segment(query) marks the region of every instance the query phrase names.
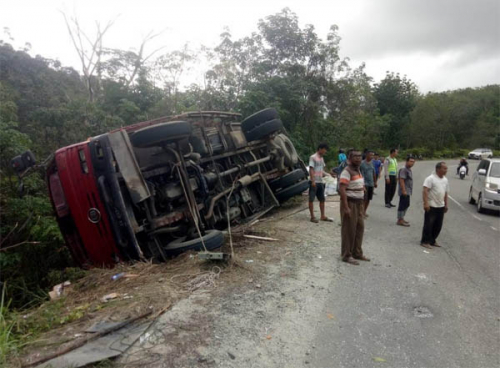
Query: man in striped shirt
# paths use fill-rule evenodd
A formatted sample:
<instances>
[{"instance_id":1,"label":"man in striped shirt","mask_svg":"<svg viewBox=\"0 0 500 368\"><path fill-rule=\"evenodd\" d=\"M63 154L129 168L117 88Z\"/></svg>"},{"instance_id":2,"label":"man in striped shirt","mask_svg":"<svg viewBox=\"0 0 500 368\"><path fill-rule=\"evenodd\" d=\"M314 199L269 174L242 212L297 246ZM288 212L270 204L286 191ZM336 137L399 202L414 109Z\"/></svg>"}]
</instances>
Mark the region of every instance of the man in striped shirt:
<instances>
[{"instance_id":1,"label":"man in striped shirt","mask_svg":"<svg viewBox=\"0 0 500 368\"><path fill-rule=\"evenodd\" d=\"M358 260L365 261L371 260L363 255L362 245L364 230L364 195L365 189L363 176L361 174L360 169L362 155L360 151L352 150L348 156L349 164L342 172L340 178L340 192L341 202L340 206L342 223L341 238L341 256L343 261L353 265L359 265Z\"/></svg>"}]
</instances>

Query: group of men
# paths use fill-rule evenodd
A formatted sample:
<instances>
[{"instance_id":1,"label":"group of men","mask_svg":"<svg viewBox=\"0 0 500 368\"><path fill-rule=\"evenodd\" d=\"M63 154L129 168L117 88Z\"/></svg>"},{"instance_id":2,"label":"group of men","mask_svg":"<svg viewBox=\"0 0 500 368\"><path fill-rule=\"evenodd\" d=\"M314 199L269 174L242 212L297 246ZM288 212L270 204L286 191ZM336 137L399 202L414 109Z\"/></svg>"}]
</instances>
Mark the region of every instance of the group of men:
<instances>
[{"instance_id":1,"label":"group of men","mask_svg":"<svg viewBox=\"0 0 500 368\"><path fill-rule=\"evenodd\" d=\"M385 207L390 208L396 207L392 202L397 190L399 197L396 225L409 227L410 223L404 219L410 204L410 198L413 192L413 177L412 168L415 163L414 157L408 155L404 167L398 170L397 156L398 149L391 149L388 157L379 159L378 154L367 149L362 152L351 148L346 154L340 149L339 156L339 167L331 171L338 177L339 183L341 231L341 255L342 261L354 265L359 265L359 261L371 261L363 253L362 245L364 232L364 220L368 217L367 210L383 170L385 182ZM449 184L446 177L447 167L444 162L438 162L435 172L426 178L423 184L423 205L425 213L421 240L420 245L426 248L440 247L436 240L441 230L445 213L448 209L448 200ZM328 175L325 171L324 156L329 148L327 144L323 143L318 146L317 152L310 157L309 164L310 183L309 194L309 206L311 222L316 223L320 221L334 222L325 213L325 186L323 178ZM316 197L320 204L320 219L315 219L313 203Z\"/></svg>"}]
</instances>

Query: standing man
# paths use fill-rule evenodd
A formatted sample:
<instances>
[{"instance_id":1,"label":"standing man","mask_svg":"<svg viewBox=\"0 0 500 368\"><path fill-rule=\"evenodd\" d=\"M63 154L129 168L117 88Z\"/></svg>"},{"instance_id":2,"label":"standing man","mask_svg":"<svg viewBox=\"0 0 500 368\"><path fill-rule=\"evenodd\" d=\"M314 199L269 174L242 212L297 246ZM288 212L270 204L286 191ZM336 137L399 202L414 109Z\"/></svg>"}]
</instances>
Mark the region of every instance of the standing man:
<instances>
[{"instance_id":1,"label":"standing man","mask_svg":"<svg viewBox=\"0 0 500 368\"><path fill-rule=\"evenodd\" d=\"M404 167L399 170L398 177L399 186L398 190L398 194L400 198L399 203L397 215L397 225L402 226L408 227L411 225L404 219L406 212L410 205L410 197L412 194L413 183L412 172L411 168L414 166L415 160L411 155L407 156L405 167Z\"/></svg>"},{"instance_id":2,"label":"standing man","mask_svg":"<svg viewBox=\"0 0 500 368\"><path fill-rule=\"evenodd\" d=\"M368 217L367 213L367 209L369 205L371 200L373 199L374 187L377 187L376 177L376 173L375 168L373 162L373 151L367 150L365 159L362 162L360 166L360 171L364 179L365 190L364 197L364 218Z\"/></svg>"},{"instance_id":3,"label":"standing man","mask_svg":"<svg viewBox=\"0 0 500 368\"><path fill-rule=\"evenodd\" d=\"M323 221L334 222L331 218L326 217L325 212L325 186L322 178L327 174L324 172L325 164L323 157L326 153L328 149L328 145L324 143L319 144L317 152L310 157L309 164L310 183L309 192L309 208L311 217L310 221L314 223L319 223L318 219L315 218L313 201L316 196L320 204L320 209L321 215L320 220Z\"/></svg>"},{"instance_id":4,"label":"standing man","mask_svg":"<svg viewBox=\"0 0 500 368\"><path fill-rule=\"evenodd\" d=\"M376 182L378 179L380 174L382 162L380 161L380 157L378 153L374 153L373 156L373 165L375 169L376 178Z\"/></svg>"},{"instance_id":5,"label":"standing man","mask_svg":"<svg viewBox=\"0 0 500 368\"><path fill-rule=\"evenodd\" d=\"M449 185L448 180L445 176L447 172L447 165L443 162L439 162L436 166L436 171L425 179L423 186L423 199L425 214L421 245L426 248L430 249L433 247L440 247L436 240L441 230L445 213L448 211L448 199Z\"/></svg>"},{"instance_id":6,"label":"standing man","mask_svg":"<svg viewBox=\"0 0 500 368\"><path fill-rule=\"evenodd\" d=\"M340 208L342 221L341 238L341 257L343 261L353 265L359 265L358 260L367 261L371 259L364 257L362 249L362 245L364 230L364 180L359 170L361 162L361 151L354 151L349 152L348 159L349 164L342 172L340 178L340 191L341 203Z\"/></svg>"},{"instance_id":7,"label":"standing man","mask_svg":"<svg viewBox=\"0 0 500 368\"><path fill-rule=\"evenodd\" d=\"M394 148L390 150L390 155L385 159L384 166L385 178L386 182L385 189L385 205L387 208L396 207L391 203L395 194L397 186L397 162L396 157L398 153L397 149Z\"/></svg>"},{"instance_id":8,"label":"standing man","mask_svg":"<svg viewBox=\"0 0 500 368\"><path fill-rule=\"evenodd\" d=\"M339 149L339 153L338 158L339 166L342 165L343 162L347 160L347 158L346 154L345 154L343 149Z\"/></svg>"}]
</instances>

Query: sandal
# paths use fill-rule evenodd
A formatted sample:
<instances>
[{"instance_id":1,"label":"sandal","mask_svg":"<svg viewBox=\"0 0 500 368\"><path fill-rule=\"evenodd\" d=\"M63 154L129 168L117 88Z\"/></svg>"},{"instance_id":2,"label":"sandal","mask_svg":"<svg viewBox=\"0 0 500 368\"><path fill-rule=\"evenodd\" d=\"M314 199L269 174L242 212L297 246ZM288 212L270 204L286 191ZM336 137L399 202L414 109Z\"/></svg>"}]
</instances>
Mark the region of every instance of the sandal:
<instances>
[{"instance_id":1,"label":"sandal","mask_svg":"<svg viewBox=\"0 0 500 368\"><path fill-rule=\"evenodd\" d=\"M429 244L425 243L421 243L420 245L425 248L429 249L433 249L432 248Z\"/></svg>"},{"instance_id":2,"label":"sandal","mask_svg":"<svg viewBox=\"0 0 500 368\"><path fill-rule=\"evenodd\" d=\"M360 263L353 258L351 257L347 259L343 259L342 261L353 265L360 265L358 264Z\"/></svg>"},{"instance_id":3,"label":"sandal","mask_svg":"<svg viewBox=\"0 0 500 368\"><path fill-rule=\"evenodd\" d=\"M319 220L315 218L311 218L310 221L310 222L315 223L319 223Z\"/></svg>"},{"instance_id":4,"label":"sandal","mask_svg":"<svg viewBox=\"0 0 500 368\"><path fill-rule=\"evenodd\" d=\"M369 262L370 260L370 259L364 256L360 256L362 257L353 257L357 260L359 260Z\"/></svg>"},{"instance_id":5,"label":"sandal","mask_svg":"<svg viewBox=\"0 0 500 368\"><path fill-rule=\"evenodd\" d=\"M437 243L433 243L435 244L431 244L431 246L436 247L440 247L442 246Z\"/></svg>"},{"instance_id":6,"label":"sandal","mask_svg":"<svg viewBox=\"0 0 500 368\"><path fill-rule=\"evenodd\" d=\"M331 218L325 217L326 218L321 218L320 221L330 222L334 222L335 221Z\"/></svg>"}]
</instances>

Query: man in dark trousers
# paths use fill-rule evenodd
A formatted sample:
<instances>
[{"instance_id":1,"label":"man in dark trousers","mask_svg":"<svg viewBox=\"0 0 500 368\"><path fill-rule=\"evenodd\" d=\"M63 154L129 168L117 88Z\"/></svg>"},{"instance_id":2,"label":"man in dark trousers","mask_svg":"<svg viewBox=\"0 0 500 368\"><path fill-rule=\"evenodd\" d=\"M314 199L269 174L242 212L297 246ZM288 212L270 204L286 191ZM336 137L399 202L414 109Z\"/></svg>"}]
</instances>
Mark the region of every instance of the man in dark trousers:
<instances>
[{"instance_id":1,"label":"man in dark trousers","mask_svg":"<svg viewBox=\"0 0 500 368\"><path fill-rule=\"evenodd\" d=\"M366 218L368 217L367 210L371 200L373 199L374 187L377 187L376 177L376 173L375 168L373 164L373 151L368 150L365 155L365 157L362 162L360 166L360 171L364 179L365 190L364 205L364 217Z\"/></svg>"},{"instance_id":2,"label":"man in dark trousers","mask_svg":"<svg viewBox=\"0 0 500 368\"><path fill-rule=\"evenodd\" d=\"M354 150L349 153L348 158L349 165L343 170L340 176L340 196L341 202L340 207L342 223L341 236L341 257L343 261L353 265L359 265L358 260L365 261L370 261L370 259L365 257L362 250L362 245L364 230L364 180L359 169L362 156L360 152Z\"/></svg>"},{"instance_id":3,"label":"man in dark trousers","mask_svg":"<svg viewBox=\"0 0 500 368\"><path fill-rule=\"evenodd\" d=\"M447 172L447 165L443 162L439 162L436 166L436 171L425 179L423 186L423 202L425 212L423 232L422 233L421 246L430 249L433 247L440 247L436 240L441 230L443 223L444 215L448 210L448 200L449 184L447 179L445 176Z\"/></svg>"},{"instance_id":4,"label":"man in dark trousers","mask_svg":"<svg viewBox=\"0 0 500 368\"><path fill-rule=\"evenodd\" d=\"M415 160L411 155L407 156L405 167L401 168L398 174L398 184L399 182L398 194L400 198L399 203L397 215L397 225L406 227L410 226L409 222L404 219L406 212L410 205L410 196L412 195L413 183L412 170L410 169L414 166Z\"/></svg>"},{"instance_id":5,"label":"man in dark trousers","mask_svg":"<svg viewBox=\"0 0 500 368\"><path fill-rule=\"evenodd\" d=\"M386 183L385 190L385 204L386 208L397 207L391 203L395 194L397 187L397 160L396 158L398 153L397 149L394 148L390 150L390 155L385 159L384 166L384 170Z\"/></svg>"}]
</instances>

